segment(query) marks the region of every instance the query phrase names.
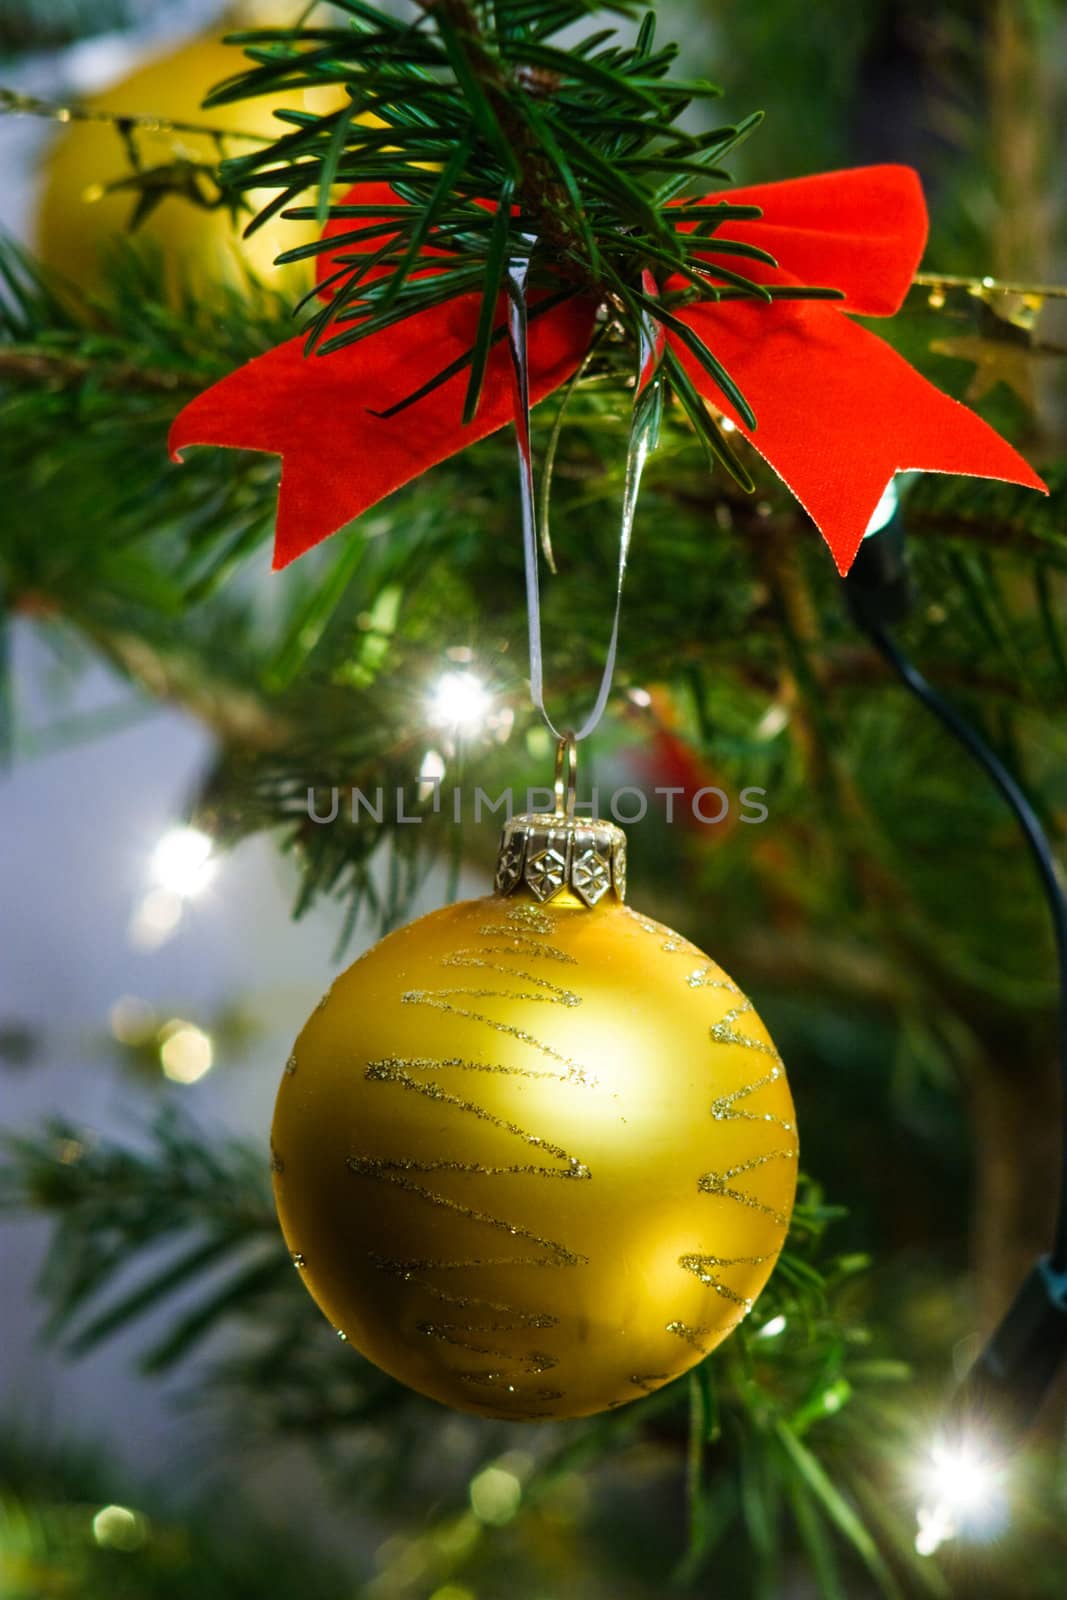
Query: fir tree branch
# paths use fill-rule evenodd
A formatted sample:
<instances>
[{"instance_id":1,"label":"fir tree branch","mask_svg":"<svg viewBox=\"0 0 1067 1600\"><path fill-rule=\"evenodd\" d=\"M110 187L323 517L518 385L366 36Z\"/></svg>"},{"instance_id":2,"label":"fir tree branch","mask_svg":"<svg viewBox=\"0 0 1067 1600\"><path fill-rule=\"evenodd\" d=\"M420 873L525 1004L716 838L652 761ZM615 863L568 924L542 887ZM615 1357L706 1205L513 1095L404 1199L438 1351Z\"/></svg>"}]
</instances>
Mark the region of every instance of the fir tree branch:
<instances>
[{"instance_id":1,"label":"fir tree branch","mask_svg":"<svg viewBox=\"0 0 1067 1600\"><path fill-rule=\"evenodd\" d=\"M580 248L579 234L570 219L572 211L572 195L562 181L531 126L515 105L515 79L507 75L500 61L491 52L474 9L464 0L415 0L425 15L447 20L470 74L484 93L501 132L509 156L513 159L515 185L525 202L533 231L550 247L560 263L568 263ZM559 87L559 76L551 72L538 77L531 73L523 86L528 94L543 98L549 96Z\"/></svg>"},{"instance_id":2,"label":"fir tree branch","mask_svg":"<svg viewBox=\"0 0 1067 1600\"><path fill-rule=\"evenodd\" d=\"M634 355L646 316L668 322L673 314L660 298L641 299L641 273L689 278L706 294L741 294L767 299L767 291L732 271L700 265L711 234L733 214L727 205L702 216L695 231L683 226L689 212L666 208L687 185L721 179L720 160L756 122L690 135L678 123L688 104L718 94L711 84L672 78L676 47L656 48L650 15L632 47L621 47L608 30L564 47L555 37L589 12L582 0L565 0L547 13L520 0L443 0L419 5L424 26L406 27L371 6L341 4L352 15L351 31L317 28L246 31L232 36L256 65L217 88L208 105L264 94L337 84L349 99L342 109L319 116L303 111L282 114L292 130L262 151L223 161L218 180L236 208L252 190L277 192L248 230L282 207L286 217L355 222L358 208L364 224L282 255L282 261L328 250L334 255L330 299L308 321L309 347L328 353L460 295L483 295L473 370L479 372L497 309L501 262L528 259L530 287L550 291L565 286L612 305ZM355 208L336 198L340 184L385 181L406 205ZM700 355L745 413L745 401L709 351ZM784 288L775 295L838 294L835 289ZM436 251L433 275L417 270L426 248ZM315 208L291 203L308 188L318 191ZM499 212L492 227L485 203Z\"/></svg>"},{"instance_id":3,"label":"fir tree branch","mask_svg":"<svg viewBox=\"0 0 1067 1600\"><path fill-rule=\"evenodd\" d=\"M173 394L194 388L196 379L175 372L148 368L136 361L126 360L116 363L39 347L0 346L0 382L6 379L16 383L47 387L55 385L63 387L80 385L90 378L108 387Z\"/></svg>"},{"instance_id":4,"label":"fir tree branch","mask_svg":"<svg viewBox=\"0 0 1067 1600\"><path fill-rule=\"evenodd\" d=\"M226 746L241 753L278 751L290 747L296 731L295 723L267 697L238 682L207 672L195 652L167 646L131 632L109 629L87 618L81 625L84 634L104 657L156 702L176 705L192 714Z\"/></svg>"},{"instance_id":5,"label":"fir tree branch","mask_svg":"<svg viewBox=\"0 0 1067 1600\"><path fill-rule=\"evenodd\" d=\"M42 0L6 0L0 16L0 51L9 54L58 48L79 38L128 26L131 19L129 0Z\"/></svg>"},{"instance_id":6,"label":"fir tree branch","mask_svg":"<svg viewBox=\"0 0 1067 1600\"><path fill-rule=\"evenodd\" d=\"M142 113L113 112L75 102L56 102L0 85L0 115L26 115L63 124L87 123L113 127L125 140L139 132L155 135L203 135L222 143L229 141L265 144L270 142L265 136L208 123L163 118L149 111Z\"/></svg>"}]
</instances>

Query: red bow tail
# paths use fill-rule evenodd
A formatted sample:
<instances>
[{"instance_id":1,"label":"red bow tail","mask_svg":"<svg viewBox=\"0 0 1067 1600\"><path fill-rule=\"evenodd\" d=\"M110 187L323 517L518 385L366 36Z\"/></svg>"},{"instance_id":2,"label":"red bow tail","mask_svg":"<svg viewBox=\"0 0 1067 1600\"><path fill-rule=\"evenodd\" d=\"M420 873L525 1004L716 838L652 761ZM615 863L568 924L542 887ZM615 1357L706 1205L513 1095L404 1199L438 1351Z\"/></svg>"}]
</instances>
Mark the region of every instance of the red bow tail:
<instances>
[{"instance_id":1,"label":"red bow tail","mask_svg":"<svg viewBox=\"0 0 1067 1600\"><path fill-rule=\"evenodd\" d=\"M750 300L696 304L679 313L734 377L757 418L757 429L749 430L692 353L674 334L668 337L699 391L734 422L799 500L824 535L842 575L848 571L883 492L896 472L917 469L1004 480L1044 491L1046 487L1024 458L973 411L938 390L890 346L843 313L885 317L899 309L923 253L927 216L917 176L910 168L888 166L822 175L730 193L730 203L760 205L764 216L735 229L738 236L771 252L788 270L745 261L746 274L767 284L821 283L843 289L845 301L781 300L770 306ZM714 238L706 255L714 261Z\"/></svg>"}]
</instances>

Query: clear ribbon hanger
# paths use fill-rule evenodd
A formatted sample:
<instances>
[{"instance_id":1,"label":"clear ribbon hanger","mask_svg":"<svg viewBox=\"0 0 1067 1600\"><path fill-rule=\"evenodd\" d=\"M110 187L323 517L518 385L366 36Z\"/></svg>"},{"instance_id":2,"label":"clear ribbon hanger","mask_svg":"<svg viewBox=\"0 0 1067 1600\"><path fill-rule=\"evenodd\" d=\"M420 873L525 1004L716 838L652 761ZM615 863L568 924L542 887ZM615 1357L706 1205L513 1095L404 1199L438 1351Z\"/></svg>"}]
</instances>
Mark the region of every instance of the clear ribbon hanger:
<instances>
[{"instance_id":1,"label":"clear ribbon hanger","mask_svg":"<svg viewBox=\"0 0 1067 1600\"><path fill-rule=\"evenodd\" d=\"M612 687L618 648L623 590L642 474L648 454L657 443L663 402L663 385L658 366L663 343L661 331L647 314L642 315L640 360L628 442L612 624L605 662L596 699L588 715L576 730L563 732L553 723L545 704L538 543L534 479L530 435L530 400L526 284L530 257L512 260L507 275L509 344L516 390L516 430L528 621L531 700L550 732L559 740L580 741L592 734L602 719ZM655 283L646 283L645 289L655 293Z\"/></svg>"}]
</instances>

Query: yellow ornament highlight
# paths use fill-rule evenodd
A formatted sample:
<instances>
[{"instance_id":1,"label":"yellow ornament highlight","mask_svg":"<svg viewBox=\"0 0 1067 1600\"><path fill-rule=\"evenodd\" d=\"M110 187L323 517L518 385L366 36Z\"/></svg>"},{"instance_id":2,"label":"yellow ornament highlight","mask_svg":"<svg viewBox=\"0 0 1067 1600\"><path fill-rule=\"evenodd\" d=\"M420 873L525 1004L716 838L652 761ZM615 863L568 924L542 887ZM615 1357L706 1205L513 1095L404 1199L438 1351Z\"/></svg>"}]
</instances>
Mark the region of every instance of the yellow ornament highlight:
<instances>
[{"instance_id":1,"label":"yellow ornament highlight","mask_svg":"<svg viewBox=\"0 0 1067 1600\"><path fill-rule=\"evenodd\" d=\"M47 159L36 221L36 246L40 259L86 291L101 286L107 254L121 236L152 239L161 249L172 294L184 283L204 297L219 283L239 288L246 284L249 271L284 293L300 294L312 279L308 263L277 269L273 264L276 255L319 237L317 224L273 218L246 241L241 233L254 214L251 210L234 219L225 207L207 209L173 193L162 199L132 236L127 232L138 194L132 189L111 190L108 186L131 175L130 157L119 130L109 124L78 121L63 129ZM276 104L305 110L304 96L296 91L281 101L272 96L203 109L202 101L218 83L251 65L241 50L204 37L151 59L109 89L82 102L90 109L121 115L158 117L161 122L184 122L275 139L287 129L273 114ZM214 165L223 154L238 155L258 148L255 143L230 137L220 145L212 135L139 127L130 131L143 167L150 169L183 160ZM276 191L262 190L247 196L254 211L274 197ZM316 112L328 111L327 91L317 90ZM214 187L205 176L201 185L210 198Z\"/></svg>"},{"instance_id":2,"label":"yellow ornament highlight","mask_svg":"<svg viewBox=\"0 0 1067 1600\"><path fill-rule=\"evenodd\" d=\"M311 1294L342 1337L391 1375L448 1406L496 1418L535 1420L585 1416L638 1399L684 1373L737 1327L764 1286L784 1241L794 1198L798 1149L792 1102L780 1056L750 1002L724 972L689 941L625 906L578 849L556 839L559 870L546 883L544 851L526 844L526 864L500 861L514 891L439 909L381 941L338 979L301 1032L280 1087L272 1136L275 1195L286 1241Z\"/></svg>"}]
</instances>

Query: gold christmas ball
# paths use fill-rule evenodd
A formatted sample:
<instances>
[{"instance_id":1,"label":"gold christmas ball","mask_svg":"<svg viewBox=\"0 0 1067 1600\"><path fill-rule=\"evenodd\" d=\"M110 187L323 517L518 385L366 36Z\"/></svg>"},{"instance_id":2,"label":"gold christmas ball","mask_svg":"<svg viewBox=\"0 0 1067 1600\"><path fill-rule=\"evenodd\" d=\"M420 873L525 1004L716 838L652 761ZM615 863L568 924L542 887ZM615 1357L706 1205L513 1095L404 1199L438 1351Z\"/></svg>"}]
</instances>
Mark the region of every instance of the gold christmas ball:
<instances>
[{"instance_id":1,"label":"gold christmas ball","mask_svg":"<svg viewBox=\"0 0 1067 1600\"><path fill-rule=\"evenodd\" d=\"M152 239L161 249L172 294L184 282L203 298L218 284L242 287L250 272L286 294L299 294L312 279L308 263L278 269L272 265L277 254L318 237L317 224L273 218L246 241L241 232L253 216L251 210L233 218L227 208L206 209L180 196L168 193L131 236L128 228L138 196L133 189L109 190L107 185L130 176L130 159L119 131L107 124L74 121L60 134L46 160L36 219L35 244L40 259L86 291L97 289L104 280L106 258L121 236ZM82 102L90 108L120 114L149 116L276 138L286 130L273 114L276 97L270 96L204 109L201 102L219 82L250 65L241 51L213 37L198 39L149 60L109 89ZM150 169L183 159L214 165L221 151L212 136L137 129L132 134L143 167ZM244 141L227 140L223 153L234 156L257 147ZM251 192L248 203L256 210L275 195L273 190ZM308 109L300 92L293 92L283 102L291 109ZM209 197L216 191L206 179L202 188ZM330 106L315 104L319 114Z\"/></svg>"},{"instance_id":2,"label":"gold christmas ball","mask_svg":"<svg viewBox=\"0 0 1067 1600\"><path fill-rule=\"evenodd\" d=\"M339 1336L411 1388L461 1410L514 1421L576 1417L623 1405L677 1378L717 1345L745 1316L766 1282L784 1241L794 1198L798 1147L791 1099L780 1056L751 1004L723 971L688 940L623 904L624 844L611 824L516 817L505 830L496 895L445 907L386 937L339 977L300 1033L280 1088L271 1138L278 1215L295 1265Z\"/></svg>"}]
</instances>

